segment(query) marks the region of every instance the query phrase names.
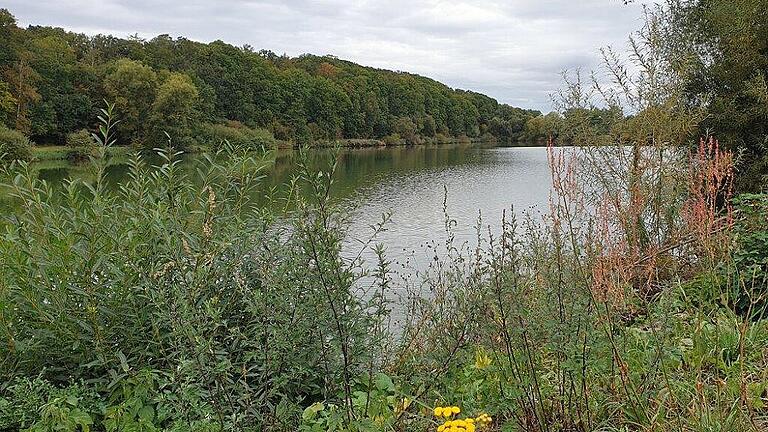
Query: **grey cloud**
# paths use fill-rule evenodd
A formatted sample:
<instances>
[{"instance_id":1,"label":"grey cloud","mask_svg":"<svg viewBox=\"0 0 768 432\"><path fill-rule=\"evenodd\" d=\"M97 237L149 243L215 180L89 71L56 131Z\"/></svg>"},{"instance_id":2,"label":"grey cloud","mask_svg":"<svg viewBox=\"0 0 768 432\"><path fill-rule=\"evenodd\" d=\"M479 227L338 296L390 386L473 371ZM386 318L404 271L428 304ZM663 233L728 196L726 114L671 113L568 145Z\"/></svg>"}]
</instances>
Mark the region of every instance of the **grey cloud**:
<instances>
[{"instance_id":1,"label":"grey cloud","mask_svg":"<svg viewBox=\"0 0 768 432\"><path fill-rule=\"evenodd\" d=\"M623 6L621 0L318 0L47 0L6 0L6 6L22 24L53 25L91 34L110 33L121 36L137 33L144 38L166 33L206 42L219 39L238 45L249 44L256 48L294 55L305 53L330 54L369 66L408 71L435 78L451 86L482 92L509 104L548 111L551 107L549 96L561 86L560 72L565 69L597 67L599 60L598 48L605 45L624 46L628 35L640 25L641 4Z\"/></svg>"}]
</instances>

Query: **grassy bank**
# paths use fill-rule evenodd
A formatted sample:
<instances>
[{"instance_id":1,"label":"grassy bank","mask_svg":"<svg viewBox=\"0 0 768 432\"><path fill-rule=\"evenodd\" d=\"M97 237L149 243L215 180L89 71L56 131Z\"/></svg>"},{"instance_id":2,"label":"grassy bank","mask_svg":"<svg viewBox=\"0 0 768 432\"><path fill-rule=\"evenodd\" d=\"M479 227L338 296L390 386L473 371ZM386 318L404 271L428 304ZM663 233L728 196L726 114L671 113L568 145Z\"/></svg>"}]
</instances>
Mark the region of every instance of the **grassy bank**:
<instances>
[{"instance_id":1,"label":"grassy bank","mask_svg":"<svg viewBox=\"0 0 768 432\"><path fill-rule=\"evenodd\" d=\"M496 138L492 137L449 137L418 137L412 143L402 138L376 139L352 138L345 139L323 140L316 141L312 143L311 147L328 148L338 147L349 148L383 147L404 146L432 145L447 144L493 143L499 142ZM302 146L294 142L278 142L278 148L298 148Z\"/></svg>"},{"instance_id":2,"label":"grassy bank","mask_svg":"<svg viewBox=\"0 0 768 432\"><path fill-rule=\"evenodd\" d=\"M37 162L42 161L64 160L69 159L72 151L68 146L46 145L34 145L32 148L32 160ZM126 157L134 151L131 147L123 146L114 146L107 149L107 154L111 157Z\"/></svg>"},{"instance_id":3,"label":"grassy bank","mask_svg":"<svg viewBox=\"0 0 768 432\"><path fill-rule=\"evenodd\" d=\"M409 145L403 140L389 143L383 140L373 139L337 139L339 140L320 141L313 143L312 147L325 148L332 148L336 147L351 148L382 147L393 146L404 146ZM62 160L67 160L71 158L72 151L69 147L61 145L33 145L31 149L31 160L35 162ZM417 145L458 144L483 143L497 143L495 138L478 138L458 137L437 139L439 138L421 139ZM136 150L129 146L113 146L106 151L110 157L125 158ZM275 141L275 148L285 149L300 148L299 144L288 141ZM184 153L204 153L212 150L206 146L196 145L186 149ZM546 143L515 143L515 145L532 145L537 146L546 145Z\"/></svg>"}]
</instances>

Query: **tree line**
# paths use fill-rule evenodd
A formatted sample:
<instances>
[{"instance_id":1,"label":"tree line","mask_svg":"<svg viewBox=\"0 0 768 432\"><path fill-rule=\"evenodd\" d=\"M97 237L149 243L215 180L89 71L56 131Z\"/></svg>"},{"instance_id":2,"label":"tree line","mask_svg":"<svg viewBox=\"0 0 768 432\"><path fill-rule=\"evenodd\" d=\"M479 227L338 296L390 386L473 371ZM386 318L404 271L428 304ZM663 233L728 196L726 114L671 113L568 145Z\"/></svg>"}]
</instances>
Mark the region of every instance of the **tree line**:
<instances>
[{"instance_id":1,"label":"tree line","mask_svg":"<svg viewBox=\"0 0 768 432\"><path fill-rule=\"evenodd\" d=\"M432 138L492 136L501 139L522 139L526 123L542 113L506 105L479 93L453 89L434 80L413 74L369 68L330 56L303 55L294 58L246 46L238 47L219 41L205 43L162 35L147 41L137 37L121 38L105 35L90 36L52 27L34 26L20 28L10 11L0 10L0 122L40 142L62 143L68 134L91 126L104 99L115 103L121 122L118 129L121 143L153 146L168 133L179 146L186 146L202 135L217 135L224 128L232 135L232 129L258 129L269 131L276 139L301 143L348 138L390 139L411 144Z\"/></svg>"}]
</instances>

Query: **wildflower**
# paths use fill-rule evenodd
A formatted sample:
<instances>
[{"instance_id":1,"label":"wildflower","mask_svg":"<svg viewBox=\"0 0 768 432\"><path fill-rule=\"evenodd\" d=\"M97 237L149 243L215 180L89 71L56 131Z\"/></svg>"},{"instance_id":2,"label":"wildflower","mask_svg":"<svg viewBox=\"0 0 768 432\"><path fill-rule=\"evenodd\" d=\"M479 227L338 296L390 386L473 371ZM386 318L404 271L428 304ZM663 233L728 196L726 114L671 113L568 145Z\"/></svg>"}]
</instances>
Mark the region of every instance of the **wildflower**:
<instances>
[{"instance_id":1,"label":"wildflower","mask_svg":"<svg viewBox=\"0 0 768 432\"><path fill-rule=\"evenodd\" d=\"M182 245L183 249L187 255L192 255L192 252L189 244L185 238L182 238Z\"/></svg>"},{"instance_id":2,"label":"wildflower","mask_svg":"<svg viewBox=\"0 0 768 432\"><path fill-rule=\"evenodd\" d=\"M175 262L171 261L169 261L162 266L162 268L157 271L152 276L156 279L158 279L164 276L171 269L175 266Z\"/></svg>"},{"instance_id":3,"label":"wildflower","mask_svg":"<svg viewBox=\"0 0 768 432\"><path fill-rule=\"evenodd\" d=\"M203 235L206 239L211 238L213 231L210 220L206 220L203 225Z\"/></svg>"},{"instance_id":4,"label":"wildflower","mask_svg":"<svg viewBox=\"0 0 768 432\"><path fill-rule=\"evenodd\" d=\"M479 424L484 426L492 422L492 418L487 414L486 413L482 413L477 417L476 416L475 421Z\"/></svg>"},{"instance_id":5,"label":"wildflower","mask_svg":"<svg viewBox=\"0 0 768 432\"><path fill-rule=\"evenodd\" d=\"M442 417L446 419L442 424L438 425L436 432L475 432L479 429L487 425L492 421L491 417L484 413L482 413L476 418L471 417L462 419L453 417L459 414L462 410L457 406L448 406L444 407L436 407L433 412L436 417Z\"/></svg>"},{"instance_id":6,"label":"wildflower","mask_svg":"<svg viewBox=\"0 0 768 432\"><path fill-rule=\"evenodd\" d=\"M448 418L456 414L460 413L460 408L456 406L451 406L441 407L439 406L434 409L433 414L437 417L443 417Z\"/></svg>"},{"instance_id":7,"label":"wildflower","mask_svg":"<svg viewBox=\"0 0 768 432\"><path fill-rule=\"evenodd\" d=\"M491 360L489 356L481 349L476 352L475 357L475 367L478 369L485 369L491 364Z\"/></svg>"}]
</instances>

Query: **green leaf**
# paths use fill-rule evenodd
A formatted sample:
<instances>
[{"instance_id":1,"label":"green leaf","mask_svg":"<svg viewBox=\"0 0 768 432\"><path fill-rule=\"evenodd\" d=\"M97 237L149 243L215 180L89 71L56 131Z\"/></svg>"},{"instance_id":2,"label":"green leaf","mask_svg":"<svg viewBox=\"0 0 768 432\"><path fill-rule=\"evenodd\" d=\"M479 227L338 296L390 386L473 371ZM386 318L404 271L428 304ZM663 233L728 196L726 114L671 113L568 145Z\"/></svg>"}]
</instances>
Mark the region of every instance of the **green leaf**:
<instances>
[{"instance_id":1,"label":"green leaf","mask_svg":"<svg viewBox=\"0 0 768 432\"><path fill-rule=\"evenodd\" d=\"M140 409L138 413L138 417L140 421L148 423L152 423L154 419L154 409L149 405L145 405Z\"/></svg>"},{"instance_id":2,"label":"green leaf","mask_svg":"<svg viewBox=\"0 0 768 432\"><path fill-rule=\"evenodd\" d=\"M88 432L90 429L90 427L93 423L91 416L87 413L77 408L73 408L69 413L69 417L71 421L78 425L82 428L83 432Z\"/></svg>"},{"instance_id":3,"label":"green leaf","mask_svg":"<svg viewBox=\"0 0 768 432\"><path fill-rule=\"evenodd\" d=\"M388 375L382 373L376 374L376 381L375 379L376 386L379 390L386 391L395 391L395 386L392 380Z\"/></svg>"},{"instance_id":4,"label":"green leaf","mask_svg":"<svg viewBox=\"0 0 768 432\"><path fill-rule=\"evenodd\" d=\"M125 373L129 371L129 367L126 356L121 352L123 351L118 351L117 354L121 364L121 367Z\"/></svg>"},{"instance_id":5,"label":"green leaf","mask_svg":"<svg viewBox=\"0 0 768 432\"><path fill-rule=\"evenodd\" d=\"M318 412L323 411L325 408L324 403L316 402L305 409L302 414L302 418L305 420L312 420L316 417Z\"/></svg>"}]
</instances>

